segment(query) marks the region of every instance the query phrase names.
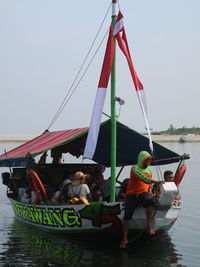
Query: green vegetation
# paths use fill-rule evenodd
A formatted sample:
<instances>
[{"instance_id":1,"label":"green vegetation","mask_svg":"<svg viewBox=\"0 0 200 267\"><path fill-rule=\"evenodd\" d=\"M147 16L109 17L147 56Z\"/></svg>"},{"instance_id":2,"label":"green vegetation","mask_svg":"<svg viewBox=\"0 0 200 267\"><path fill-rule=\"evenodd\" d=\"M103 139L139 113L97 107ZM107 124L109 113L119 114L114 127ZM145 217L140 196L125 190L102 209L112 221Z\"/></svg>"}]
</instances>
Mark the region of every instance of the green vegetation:
<instances>
[{"instance_id":1,"label":"green vegetation","mask_svg":"<svg viewBox=\"0 0 200 267\"><path fill-rule=\"evenodd\" d=\"M153 130L152 135L161 135L165 134L170 135L179 135L196 134L200 134L200 127L197 127L193 126L192 128L188 128L184 126L181 128L176 128L172 125L170 125L168 129L164 131L154 131Z\"/></svg>"}]
</instances>

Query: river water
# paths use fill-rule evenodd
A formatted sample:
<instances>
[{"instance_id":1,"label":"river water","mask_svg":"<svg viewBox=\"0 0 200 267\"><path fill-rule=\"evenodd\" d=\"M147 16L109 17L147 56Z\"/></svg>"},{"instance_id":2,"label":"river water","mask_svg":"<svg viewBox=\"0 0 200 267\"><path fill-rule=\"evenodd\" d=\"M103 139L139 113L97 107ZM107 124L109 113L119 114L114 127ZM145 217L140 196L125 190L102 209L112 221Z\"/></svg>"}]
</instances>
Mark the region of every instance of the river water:
<instances>
[{"instance_id":1,"label":"river water","mask_svg":"<svg viewBox=\"0 0 200 267\"><path fill-rule=\"evenodd\" d=\"M183 208L177 221L167 234L151 239L139 239L132 243L125 251L118 248L118 244L107 240L101 244L96 241L84 242L79 240L55 235L40 231L32 227L19 223L14 217L9 201L6 196L6 187L0 183L0 201L1 205L0 226L0 266L92 266L133 266L137 267L144 266L154 267L177 266L200 267L200 222L199 194L200 186L200 143L164 143L163 145L181 154L189 152L191 159L186 161L187 171L180 187L183 203ZM0 144L0 153L3 153L3 149L9 150L9 149L16 146L16 144ZM167 169L175 170L176 164L169 166L163 166L161 170L162 172ZM1 173L6 169L0 169Z\"/></svg>"}]
</instances>

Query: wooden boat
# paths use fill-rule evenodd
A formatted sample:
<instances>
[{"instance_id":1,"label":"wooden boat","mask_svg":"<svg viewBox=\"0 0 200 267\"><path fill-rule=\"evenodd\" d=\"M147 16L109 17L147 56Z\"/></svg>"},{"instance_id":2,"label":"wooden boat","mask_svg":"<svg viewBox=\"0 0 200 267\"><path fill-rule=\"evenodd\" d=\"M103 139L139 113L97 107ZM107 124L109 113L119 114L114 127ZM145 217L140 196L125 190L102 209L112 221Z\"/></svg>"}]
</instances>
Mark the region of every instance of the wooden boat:
<instances>
[{"instance_id":1,"label":"wooden boat","mask_svg":"<svg viewBox=\"0 0 200 267\"><path fill-rule=\"evenodd\" d=\"M92 155L93 164L69 164L53 162L54 163L36 163L34 158L42 153L50 151L55 155L59 155L63 153L69 153L77 157L83 156L86 144L86 140L89 136L88 131L92 128L81 128L51 132L47 131L30 141L12 150L5 153L0 156L0 167L8 167L11 171L2 174L3 182L7 187L7 195L9 198L15 215L19 220L28 224L33 225L42 229L66 234L77 233L112 233L117 235L121 234L125 203L115 198L121 185L119 178L124 166L130 166L136 163L139 152L145 150L151 152L149 145L149 138L145 137L116 120L115 107L111 106L112 114L111 118L101 124L99 129L97 142L93 156ZM110 190L110 200L97 202L91 202L89 204L48 203L45 197L45 193L42 182L42 174L51 177L54 173L54 182L62 172L66 176L80 170L84 173L89 173L92 167L103 164L107 168L111 167ZM161 185L161 193L157 201L153 219L153 225L155 230L170 229L176 220L181 209L182 203L180 199L174 199L178 192L176 184L172 182ZM188 155L180 155L158 144L153 142L154 151L156 155L151 164L156 166L173 163L179 163L178 169L184 159L188 159ZM32 182L28 181L35 193L41 198L39 203L34 201L24 202L21 198L21 192L24 188L23 185L26 180L27 183L27 169L31 169L38 175L39 181L32 177ZM146 214L144 208L137 208L130 223L130 231L135 232L143 232L146 225ZM116 23L116 12L117 0L112 0L113 9L112 18L114 26ZM116 174L117 167L121 167L117 176ZM112 76L114 71L114 63L112 63ZM114 102L119 100L113 95ZM114 145L114 149L110 150L110 146ZM180 173L178 173L178 179L181 180ZM115 186L118 181L119 187Z\"/></svg>"}]
</instances>

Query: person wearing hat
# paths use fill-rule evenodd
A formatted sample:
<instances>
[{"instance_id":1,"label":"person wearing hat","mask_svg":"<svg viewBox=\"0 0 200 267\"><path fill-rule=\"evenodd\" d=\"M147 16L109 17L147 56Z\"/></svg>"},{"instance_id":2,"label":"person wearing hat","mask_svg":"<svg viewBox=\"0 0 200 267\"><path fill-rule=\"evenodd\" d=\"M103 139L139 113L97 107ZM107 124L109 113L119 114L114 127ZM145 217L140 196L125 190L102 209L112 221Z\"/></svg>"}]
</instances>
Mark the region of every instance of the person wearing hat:
<instances>
[{"instance_id":1,"label":"person wearing hat","mask_svg":"<svg viewBox=\"0 0 200 267\"><path fill-rule=\"evenodd\" d=\"M70 188L69 187L68 196L71 198L76 197L80 198L84 198L89 199L90 197L90 191L88 185L85 183L87 178L87 175L82 172L78 171L80 172L76 172L72 177L72 184Z\"/></svg>"},{"instance_id":2,"label":"person wearing hat","mask_svg":"<svg viewBox=\"0 0 200 267\"><path fill-rule=\"evenodd\" d=\"M65 179L63 182L61 187L60 190L57 191L55 195L55 199L59 202L62 203L66 203L69 199L68 192L70 187L72 183L73 182L69 179Z\"/></svg>"},{"instance_id":3,"label":"person wearing hat","mask_svg":"<svg viewBox=\"0 0 200 267\"><path fill-rule=\"evenodd\" d=\"M152 171L149 166L152 160L151 155L146 151L141 151L138 156L138 160L137 164L132 166L130 173L130 178L128 182L127 191L127 196L125 206L124 218L123 223L123 238L119 248L125 248L128 242L128 234L129 222L132 218L134 212L137 207L140 206L144 207L146 209L147 223L146 229L149 234L153 235L155 232L152 227L152 219L154 202L153 201L152 195L150 191L152 183L156 183L160 184L165 182L163 181L158 181L152 180Z\"/></svg>"}]
</instances>

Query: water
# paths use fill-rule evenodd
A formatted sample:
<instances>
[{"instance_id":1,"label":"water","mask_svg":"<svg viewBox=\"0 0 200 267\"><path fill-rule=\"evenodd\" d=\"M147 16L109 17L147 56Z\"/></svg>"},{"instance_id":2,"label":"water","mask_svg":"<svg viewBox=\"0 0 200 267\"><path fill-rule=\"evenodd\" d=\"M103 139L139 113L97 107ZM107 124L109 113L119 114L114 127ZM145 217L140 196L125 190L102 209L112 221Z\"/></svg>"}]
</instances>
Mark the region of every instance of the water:
<instances>
[{"instance_id":1,"label":"water","mask_svg":"<svg viewBox=\"0 0 200 267\"><path fill-rule=\"evenodd\" d=\"M151 239L139 240L128 247L126 251L121 251L118 246L114 241L99 243L96 240L92 242L87 242L76 239L68 238L47 233L26 225L19 223L14 217L9 201L6 196L6 188L0 183L0 200L1 204L0 227L0 266L98 266L134 266L138 267L143 266L159 267L172 266L180 266L195 267L200 266L200 255L199 251L200 245L200 211L199 207L200 169L200 143L165 143L164 145L173 150L181 154L185 152L190 154L191 159L186 162L188 168L180 187L183 203L183 208L177 221L170 231L162 236ZM9 149L16 144L0 144L1 152L4 148ZM175 170L176 164L169 166L163 166L161 170L162 172L167 169ZM0 169L2 172L6 169Z\"/></svg>"}]
</instances>

